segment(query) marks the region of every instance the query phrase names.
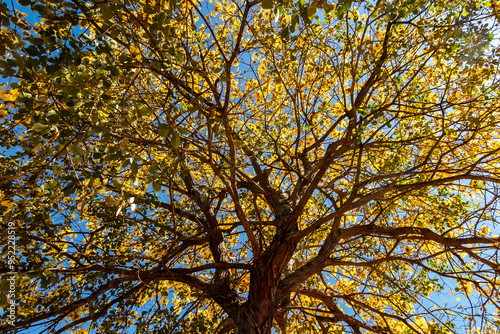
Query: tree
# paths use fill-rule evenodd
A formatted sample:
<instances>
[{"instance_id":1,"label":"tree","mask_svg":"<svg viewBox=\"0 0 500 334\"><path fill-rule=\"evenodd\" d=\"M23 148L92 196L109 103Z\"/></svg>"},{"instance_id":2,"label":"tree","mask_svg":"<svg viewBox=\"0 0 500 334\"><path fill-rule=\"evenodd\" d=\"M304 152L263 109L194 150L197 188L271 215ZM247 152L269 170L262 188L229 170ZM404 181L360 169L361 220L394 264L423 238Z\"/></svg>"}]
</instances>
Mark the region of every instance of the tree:
<instances>
[{"instance_id":1,"label":"tree","mask_svg":"<svg viewBox=\"0 0 500 334\"><path fill-rule=\"evenodd\" d=\"M1 93L1 228L15 227L17 262L13 271L7 262L7 245L1 250L2 298L5 303L6 279L15 271L17 317L11 324L4 313L1 332L26 331L34 326L52 332L228 333L445 333L493 329L500 309L497 208L500 177L499 47L496 41L500 3L493 1L364 1L212 0L89 1L75 0L20 0L21 8L2 3L0 61L4 82ZM439 300L440 293L456 295L462 301Z\"/></svg>"}]
</instances>

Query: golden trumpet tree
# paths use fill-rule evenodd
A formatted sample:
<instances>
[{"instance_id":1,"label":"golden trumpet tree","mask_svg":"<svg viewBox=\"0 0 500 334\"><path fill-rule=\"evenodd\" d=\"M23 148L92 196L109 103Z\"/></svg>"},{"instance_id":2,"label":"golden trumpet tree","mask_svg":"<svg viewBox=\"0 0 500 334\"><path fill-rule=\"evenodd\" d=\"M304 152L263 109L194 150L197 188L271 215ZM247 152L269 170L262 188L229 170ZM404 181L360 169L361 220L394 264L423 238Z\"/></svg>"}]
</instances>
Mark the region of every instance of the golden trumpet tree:
<instances>
[{"instance_id":1,"label":"golden trumpet tree","mask_svg":"<svg viewBox=\"0 0 500 334\"><path fill-rule=\"evenodd\" d=\"M8 246L1 248L2 303L6 303L7 278L16 277L15 322L4 308L0 330L4 333L40 330L57 333L377 333L450 333L494 330L500 308L497 208L500 177L498 24L500 5L497 1L419 0L370 1L286 0L19 0L20 6L1 3L0 72L4 76L0 98L0 201L2 229L16 231L16 264L7 261Z\"/></svg>"}]
</instances>

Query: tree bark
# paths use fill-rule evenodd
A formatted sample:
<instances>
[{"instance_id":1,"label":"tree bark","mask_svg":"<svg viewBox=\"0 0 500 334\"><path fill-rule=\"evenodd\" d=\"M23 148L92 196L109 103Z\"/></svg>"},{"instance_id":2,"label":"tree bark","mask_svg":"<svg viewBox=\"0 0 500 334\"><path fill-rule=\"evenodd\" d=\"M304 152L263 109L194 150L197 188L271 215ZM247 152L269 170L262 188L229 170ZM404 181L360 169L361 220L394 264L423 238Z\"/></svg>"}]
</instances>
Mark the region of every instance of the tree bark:
<instances>
[{"instance_id":1,"label":"tree bark","mask_svg":"<svg viewBox=\"0 0 500 334\"><path fill-rule=\"evenodd\" d=\"M270 307L269 307L271 303L264 303L264 305L254 304L247 304L242 308L239 319L238 324L238 334L270 334L272 326L272 312ZM259 309L259 306L262 306L262 309Z\"/></svg>"}]
</instances>

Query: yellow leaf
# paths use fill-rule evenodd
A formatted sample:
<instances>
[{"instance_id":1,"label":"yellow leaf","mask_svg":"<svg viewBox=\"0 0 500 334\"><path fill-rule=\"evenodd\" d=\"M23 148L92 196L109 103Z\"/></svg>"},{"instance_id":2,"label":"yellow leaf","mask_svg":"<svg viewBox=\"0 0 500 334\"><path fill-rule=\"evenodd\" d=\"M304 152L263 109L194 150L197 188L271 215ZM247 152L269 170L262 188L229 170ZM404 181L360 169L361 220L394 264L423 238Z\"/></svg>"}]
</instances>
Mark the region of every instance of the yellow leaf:
<instances>
[{"instance_id":1,"label":"yellow leaf","mask_svg":"<svg viewBox=\"0 0 500 334\"><path fill-rule=\"evenodd\" d=\"M18 90L16 89L11 89L13 90L0 91L0 99L1 99L6 102L11 102L16 100L19 94Z\"/></svg>"},{"instance_id":2,"label":"yellow leaf","mask_svg":"<svg viewBox=\"0 0 500 334\"><path fill-rule=\"evenodd\" d=\"M11 202L5 200L1 200L3 201L0 201L0 205L4 206L10 209L13 205Z\"/></svg>"}]
</instances>

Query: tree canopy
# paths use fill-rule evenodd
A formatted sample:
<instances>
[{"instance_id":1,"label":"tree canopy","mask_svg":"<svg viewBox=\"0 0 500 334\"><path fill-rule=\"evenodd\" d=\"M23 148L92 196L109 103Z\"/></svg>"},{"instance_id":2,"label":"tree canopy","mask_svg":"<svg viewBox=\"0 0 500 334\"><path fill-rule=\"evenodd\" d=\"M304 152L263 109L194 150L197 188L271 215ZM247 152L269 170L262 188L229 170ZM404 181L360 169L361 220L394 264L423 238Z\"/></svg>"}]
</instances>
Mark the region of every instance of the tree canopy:
<instances>
[{"instance_id":1,"label":"tree canopy","mask_svg":"<svg viewBox=\"0 0 500 334\"><path fill-rule=\"evenodd\" d=\"M500 92L498 36L500 1L402 0L387 1L269 0L19 0L19 5L1 3L0 72L4 77L0 92L0 203L2 231L15 225L16 246L16 321L9 324L4 311L0 332L45 331L59 333L420 333L485 332L500 327L498 192L500 181ZM2 300L4 304L9 270L6 245L0 260Z\"/></svg>"}]
</instances>

